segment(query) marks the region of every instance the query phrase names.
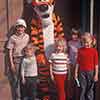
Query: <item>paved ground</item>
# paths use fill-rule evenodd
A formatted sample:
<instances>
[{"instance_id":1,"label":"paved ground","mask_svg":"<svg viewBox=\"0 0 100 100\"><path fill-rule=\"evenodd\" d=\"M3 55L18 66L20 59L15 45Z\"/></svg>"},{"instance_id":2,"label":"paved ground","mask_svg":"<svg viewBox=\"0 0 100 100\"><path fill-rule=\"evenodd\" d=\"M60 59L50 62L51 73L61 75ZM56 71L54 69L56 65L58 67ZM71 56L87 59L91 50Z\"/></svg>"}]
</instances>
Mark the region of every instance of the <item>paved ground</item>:
<instances>
[{"instance_id":1,"label":"paved ground","mask_svg":"<svg viewBox=\"0 0 100 100\"><path fill-rule=\"evenodd\" d=\"M9 83L6 77L0 75L0 100L12 100L11 97L11 95Z\"/></svg>"},{"instance_id":2,"label":"paved ground","mask_svg":"<svg viewBox=\"0 0 100 100\"><path fill-rule=\"evenodd\" d=\"M6 77L5 77L0 74L0 100L12 100L11 94L10 87L9 83ZM99 81L96 87L97 87L96 92L96 100L100 100L100 81ZM54 98L53 100L55 100Z\"/></svg>"}]
</instances>

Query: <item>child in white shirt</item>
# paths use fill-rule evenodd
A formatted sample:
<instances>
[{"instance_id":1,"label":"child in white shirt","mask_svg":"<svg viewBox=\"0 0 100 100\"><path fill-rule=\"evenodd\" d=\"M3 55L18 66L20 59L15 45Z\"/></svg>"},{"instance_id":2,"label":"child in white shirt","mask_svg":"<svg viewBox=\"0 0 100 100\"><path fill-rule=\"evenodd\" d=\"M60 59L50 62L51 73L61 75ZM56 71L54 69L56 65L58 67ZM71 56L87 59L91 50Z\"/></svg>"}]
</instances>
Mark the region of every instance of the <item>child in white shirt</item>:
<instances>
[{"instance_id":1,"label":"child in white shirt","mask_svg":"<svg viewBox=\"0 0 100 100\"><path fill-rule=\"evenodd\" d=\"M22 81L21 79L22 83L23 85L24 83L26 90L26 94L30 100L36 100L37 96L37 82L38 72L36 59L35 55L34 51L35 53L35 49L31 43L29 44L25 47L25 56L22 61L21 68L21 73Z\"/></svg>"}]
</instances>

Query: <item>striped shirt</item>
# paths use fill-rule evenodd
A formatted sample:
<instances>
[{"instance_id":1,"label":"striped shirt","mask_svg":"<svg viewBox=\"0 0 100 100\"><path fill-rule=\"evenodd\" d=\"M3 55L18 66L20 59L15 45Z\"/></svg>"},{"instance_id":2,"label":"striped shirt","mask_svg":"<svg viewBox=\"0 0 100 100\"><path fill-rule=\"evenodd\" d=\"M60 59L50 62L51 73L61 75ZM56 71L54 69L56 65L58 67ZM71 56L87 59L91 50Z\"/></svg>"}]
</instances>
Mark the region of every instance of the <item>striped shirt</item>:
<instances>
[{"instance_id":1,"label":"striped shirt","mask_svg":"<svg viewBox=\"0 0 100 100\"><path fill-rule=\"evenodd\" d=\"M70 63L69 60L68 55L63 53L52 53L51 57L50 57L49 61L52 65L52 69L53 73L58 74L66 74L68 69L68 64Z\"/></svg>"}]
</instances>

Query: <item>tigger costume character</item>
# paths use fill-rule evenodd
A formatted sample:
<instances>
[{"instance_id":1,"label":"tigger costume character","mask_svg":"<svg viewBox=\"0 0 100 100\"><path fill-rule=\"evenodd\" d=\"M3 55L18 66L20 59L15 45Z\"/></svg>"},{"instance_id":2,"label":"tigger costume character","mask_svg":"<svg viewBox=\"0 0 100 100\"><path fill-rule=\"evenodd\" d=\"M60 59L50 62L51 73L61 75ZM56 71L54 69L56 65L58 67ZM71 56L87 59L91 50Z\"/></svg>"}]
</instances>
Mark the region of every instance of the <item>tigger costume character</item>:
<instances>
[{"instance_id":1,"label":"tigger costume character","mask_svg":"<svg viewBox=\"0 0 100 100\"><path fill-rule=\"evenodd\" d=\"M49 81L50 75L49 70L50 70L49 66L50 68L48 61L49 55L50 57L51 52L53 52L54 48L53 46L56 40L59 39L63 39L64 37L64 35L61 21L60 20L59 16L55 16L57 15L54 13L54 6L55 0L32 0L33 13L34 12L36 13L35 17L34 14L31 21L31 40L34 45L38 47L37 54L36 52L38 66L39 74L40 81L39 88L42 92L42 93L47 94L49 93Z\"/></svg>"}]
</instances>

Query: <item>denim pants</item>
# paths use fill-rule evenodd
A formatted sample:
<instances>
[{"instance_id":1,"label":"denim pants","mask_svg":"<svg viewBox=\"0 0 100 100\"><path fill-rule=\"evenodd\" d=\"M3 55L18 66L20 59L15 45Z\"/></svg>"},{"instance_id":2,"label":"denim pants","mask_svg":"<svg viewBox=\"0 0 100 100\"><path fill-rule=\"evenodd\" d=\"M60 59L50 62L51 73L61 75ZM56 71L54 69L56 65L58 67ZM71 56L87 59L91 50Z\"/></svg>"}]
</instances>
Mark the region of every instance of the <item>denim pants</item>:
<instances>
[{"instance_id":1,"label":"denim pants","mask_svg":"<svg viewBox=\"0 0 100 100\"><path fill-rule=\"evenodd\" d=\"M93 91L94 87L94 80L93 82L94 71L92 71L86 72L88 71L84 72L86 71L81 71L79 77L80 85L81 87L80 100L94 100L94 89Z\"/></svg>"},{"instance_id":2,"label":"denim pants","mask_svg":"<svg viewBox=\"0 0 100 100\"><path fill-rule=\"evenodd\" d=\"M29 100L35 100L37 97L37 76L33 76L35 77L25 77L26 83L25 84L25 88L24 88L26 96L27 98L28 96Z\"/></svg>"},{"instance_id":3,"label":"denim pants","mask_svg":"<svg viewBox=\"0 0 100 100\"><path fill-rule=\"evenodd\" d=\"M14 57L14 62L16 69L16 73L12 73L11 78L12 92L13 100L21 100L21 96L20 87L20 70L21 66L20 65L23 57Z\"/></svg>"}]
</instances>

